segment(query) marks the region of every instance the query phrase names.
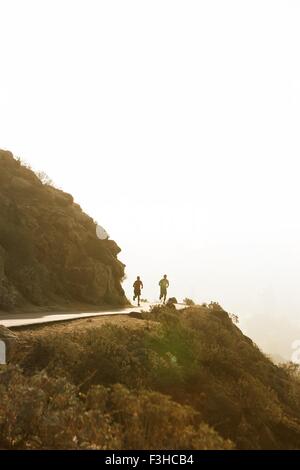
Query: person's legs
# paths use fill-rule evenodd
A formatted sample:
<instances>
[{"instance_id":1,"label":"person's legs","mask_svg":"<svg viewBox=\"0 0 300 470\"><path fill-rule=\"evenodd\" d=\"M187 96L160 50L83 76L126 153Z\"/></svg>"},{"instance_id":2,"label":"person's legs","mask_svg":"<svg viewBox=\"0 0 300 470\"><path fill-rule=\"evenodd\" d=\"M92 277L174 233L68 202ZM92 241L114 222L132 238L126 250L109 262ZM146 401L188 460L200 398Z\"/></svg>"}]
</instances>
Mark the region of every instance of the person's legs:
<instances>
[{"instance_id":1,"label":"person's legs","mask_svg":"<svg viewBox=\"0 0 300 470\"><path fill-rule=\"evenodd\" d=\"M161 287L160 290L160 295L159 300L161 300L163 296L163 291Z\"/></svg>"},{"instance_id":2,"label":"person's legs","mask_svg":"<svg viewBox=\"0 0 300 470\"><path fill-rule=\"evenodd\" d=\"M137 290L134 292L134 301L137 297L138 301L138 307L140 303L140 298L141 292Z\"/></svg>"},{"instance_id":3,"label":"person's legs","mask_svg":"<svg viewBox=\"0 0 300 470\"><path fill-rule=\"evenodd\" d=\"M167 293L165 288L161 288L160 296L160 300L164 300L163 301L164 304L166 300Z\"/></svg>"}]
</instances>

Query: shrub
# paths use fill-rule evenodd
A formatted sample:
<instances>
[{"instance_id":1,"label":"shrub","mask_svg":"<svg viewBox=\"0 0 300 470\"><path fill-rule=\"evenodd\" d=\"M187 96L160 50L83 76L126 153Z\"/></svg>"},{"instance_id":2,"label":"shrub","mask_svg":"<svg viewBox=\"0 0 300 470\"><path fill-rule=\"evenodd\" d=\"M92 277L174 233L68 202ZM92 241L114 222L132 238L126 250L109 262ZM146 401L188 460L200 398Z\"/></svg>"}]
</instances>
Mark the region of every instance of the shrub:
<instances>
[{"instance_id":1,"label":"shrub","mask_svg":"<svg viewBox=\"0 0 300 470\"><path fill-rule=\"evenodd\" d=\"M186 299L183 299L183 303L188 306L194 306L195 304L195 303L192 299L188 298L184 298Z\"/></svg>"},{"instance_id":2,"label":"shrub","mask_svg":"<svg viewBox=\"0 0 300 470\"><path fill-rule=\"evenodd\" d=\"M42 171L39 171L35 173L36 175L43 184L45 185L54 187L54 183L52 179L46 173Z\"/></svg>"},{"instance_id":3,"label":"shrub","mask_svg":"<svg viewBox=\"0 0 300 470\"><path fill-rule=\"evenodd\" d=\"M165 448L178 449L229 449L233 447L232 443L221 438L215 431L205 424L195 424L195 412L192 408L175 403L169 398L154 392L142 391L135 393L120 385L107 388L102 386L92 387L87 394L81 393L79 389L63 378L50 378L45 372L26 377L19 368L9 367L0 372L1 383L0 388L0 447L6 449L150 449L161 449Z\"/></svg>"},{"instance_id":4,"label":"shrub","mask_svg":"<svg viewBox=\"0 0 300 470\"><path fill-rule=\"evenodd\" d=\"M112 404L109 413L114 416L109 425L122 429L120 441L125 448L138 445L147 446L159 445L166 447L172 441L171 430L180 445L201 445L194 434L195 428L201 436L203 422L214 428L223 439L229 439L240 448L299 448L300 436L300 383L296 371L276 366L262 354L252 341L241 333L224 310L193 307L178 312L165 306L155 306L149 313L141 312L140 327L134 328L109 325L93 328L81 329L74 333L38 335L26 354L17 351L16 356L27 375L33 377L46 372L48 377L65 379L81 393L91 397L92 390L103 397L97 401ZM147 434L146 428L154 429L154 422L158 420L169 441L165 440L154 430ZM125 433L125 421L132 434L135 428L138 442ZM163 413L174 426L169 429L163 417L158 416ZM180 422L184 431L181 441L178 437Z\"/></svg>"}]
</instances>

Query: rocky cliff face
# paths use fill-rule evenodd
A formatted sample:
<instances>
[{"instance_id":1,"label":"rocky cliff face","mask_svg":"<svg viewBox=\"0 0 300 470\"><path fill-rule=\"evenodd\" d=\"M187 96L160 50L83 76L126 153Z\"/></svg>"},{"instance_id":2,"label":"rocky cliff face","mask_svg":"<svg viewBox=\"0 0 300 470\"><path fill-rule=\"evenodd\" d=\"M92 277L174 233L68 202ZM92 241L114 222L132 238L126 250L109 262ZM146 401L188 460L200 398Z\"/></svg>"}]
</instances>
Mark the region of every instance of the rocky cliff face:
<instances>
[{"instance_id":1,"label":"rocky cliff face","mask_svg":"<svg viewBox=\"0 0 300 470\"><path fill-rule=\"evenodd\" d=\"M124 265L118 260L117 255L121 250L113 240L98 240L96 233L96 225L92 218L85 214L78 204L74 203L72 196L47 184L43 184L33 171L24 166L9 152L0 150L0 310L6 310L30 304L44 306L56 304L61 305L78 301L91 304L126 304L126 299L121 284L124 273Z\"/></svg>"}]
</instances>

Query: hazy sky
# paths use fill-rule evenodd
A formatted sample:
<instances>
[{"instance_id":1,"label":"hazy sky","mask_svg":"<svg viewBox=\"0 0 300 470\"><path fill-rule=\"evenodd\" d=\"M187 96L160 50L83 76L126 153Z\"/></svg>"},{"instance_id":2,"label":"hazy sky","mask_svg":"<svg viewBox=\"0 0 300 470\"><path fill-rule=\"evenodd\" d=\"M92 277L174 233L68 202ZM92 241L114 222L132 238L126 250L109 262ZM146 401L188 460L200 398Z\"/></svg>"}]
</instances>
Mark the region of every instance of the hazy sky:
<instances>
[{"instance_id":1,"label":"hazy sky","mask_svg":"<svg viewBox=\"0 0 300 470\"><path fill-rule=\"evenodd\" d=\"M167 273L171 281L170 295L192 297L199 301L218 300L225 308L238 314L250 329L264 321L289 322L300 324L299 276L300 272L299 168L300 80L300 2L296 0L180 0L106 0L0 0L0 147L9 149L38 169L46 171L58 186L71 193L87 212L103 225L122 248L121 258L127 265L126 289L131 286L135 276L140 274L145 284L144 296L151 300L157 297L157 284L162 274ZM295 328L295 339L300 337L300 329Z\"/></svg>"}]
</instances>

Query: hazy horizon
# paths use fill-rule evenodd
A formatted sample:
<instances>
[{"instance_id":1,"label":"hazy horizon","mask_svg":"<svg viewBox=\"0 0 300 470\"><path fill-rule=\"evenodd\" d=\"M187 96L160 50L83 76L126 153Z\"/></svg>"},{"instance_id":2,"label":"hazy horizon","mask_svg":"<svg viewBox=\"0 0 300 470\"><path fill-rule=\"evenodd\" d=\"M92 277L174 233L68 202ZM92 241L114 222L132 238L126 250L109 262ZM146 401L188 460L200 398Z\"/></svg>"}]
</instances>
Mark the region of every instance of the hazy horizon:
<instances>
[{"instance_id":1,"label":"hazy horizon","mask_svg":"<svg viewBox=\"0 0 300 470\"><path fill-rule=\"evenodd\" d=\"M190 297L199 302L217 301L227 310L239 315L244 330L267 349L271 348L281 354L289 350L291 341L300 337L298 286L300 271L300 224L298 214L299 188L299 153L300 65L297 59L300 40L300 4L295 1L262 0L249 2L229 1L126 1L0 1L1 28L0 127L0 147L10 150L38 170L46 171L57 186L72 194L77 202L99 223L123 249L119 257L127 266L126 294L131 298L131 286L136 276L141 275L145 286L143 297L150 300L158 298L158 280L166 272L171 282L169 294L178 298Z\"/></svg>"}]
</instances>

